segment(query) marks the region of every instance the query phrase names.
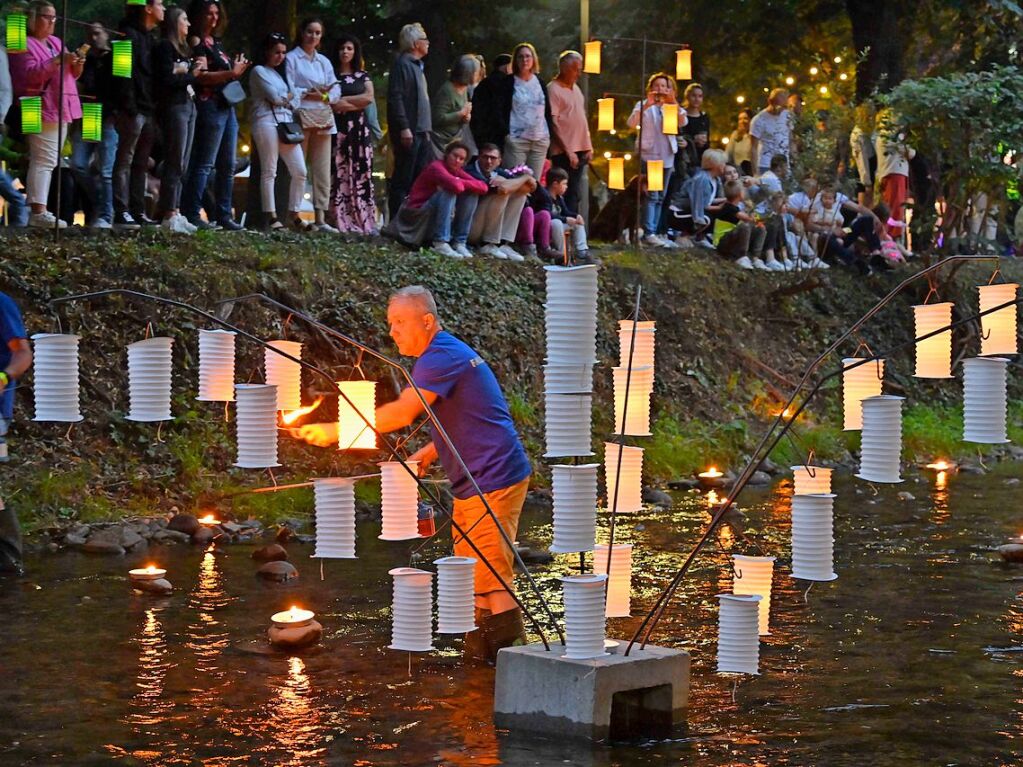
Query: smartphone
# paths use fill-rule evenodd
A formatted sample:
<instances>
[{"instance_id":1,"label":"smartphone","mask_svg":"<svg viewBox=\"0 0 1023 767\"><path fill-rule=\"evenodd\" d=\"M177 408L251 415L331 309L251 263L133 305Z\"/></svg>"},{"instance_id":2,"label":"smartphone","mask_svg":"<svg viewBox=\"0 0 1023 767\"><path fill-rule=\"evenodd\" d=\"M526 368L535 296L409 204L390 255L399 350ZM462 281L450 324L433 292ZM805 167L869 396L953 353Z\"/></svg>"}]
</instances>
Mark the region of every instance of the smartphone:
<instances>
[{"instance_id":1,"label":"smartphone","mask_svg":"<svg viewBox=\"0 0 1023 767\"><path fill-rule=\"evenodd\" d=\"M85 58L91 47L89 44L83 44L76 50L76 54L80 57Z\"/></svg>"}]
</instances>

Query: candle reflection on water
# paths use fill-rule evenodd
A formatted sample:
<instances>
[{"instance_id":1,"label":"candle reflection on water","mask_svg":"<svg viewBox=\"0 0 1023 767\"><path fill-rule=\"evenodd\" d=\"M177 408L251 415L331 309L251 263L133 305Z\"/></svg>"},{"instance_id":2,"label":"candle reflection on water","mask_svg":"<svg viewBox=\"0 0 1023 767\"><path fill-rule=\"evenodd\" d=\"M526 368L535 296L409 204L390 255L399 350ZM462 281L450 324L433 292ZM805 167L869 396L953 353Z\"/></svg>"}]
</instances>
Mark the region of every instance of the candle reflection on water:
<instances>
[{"instance_id":1,"label":"candle reflection on water","mask_svg":"<svg viewBox=\"0 0 1023 767\"><path fill-rule=\"evenodd\" d=\"M313 744L322 743L323 716L319 708L305 663L300 657L294 656L288 659L288 672L286 677L273 688L274 697L268 705L266 723L274 741L259 750L274 753L274 764L302 766L316 763L328 753L326 747L313 747Z\"/></svg>"},{"instance_id":2,"label":"candle reflection on water","mask_svg":"<svg viewBox=\"0 0 1023 767\"><path fill-rule=\"evenodd\" d=\"M194 669L198 678L207 682L216 680L224 676L218 658L229 643L228 634L214 613L226 606L229 600L223 589L223 577L212 545L205 551L200 565L198 581L189 596L188 602L192 617L188 626L186 646L195 653Z\"/></svg>"},{"instance_id":3,"label":"candle reflection on water","mask_svg":"<svg viewBox=\"0 0 1023 767\"><path fill-rule=\"evenodd\" d=\"M132 711L129 716L129 721L135 725L148 726L160 724L166 721L174 703L164 696L164 691L166 676L171 665L167 659L167 645L164 629L160 619L161 608L152 608L145 611L145 620L138 634L133 641L139 648L138 670L135 683L137 690L132 699Z\"/></svg>"}]
</instances>

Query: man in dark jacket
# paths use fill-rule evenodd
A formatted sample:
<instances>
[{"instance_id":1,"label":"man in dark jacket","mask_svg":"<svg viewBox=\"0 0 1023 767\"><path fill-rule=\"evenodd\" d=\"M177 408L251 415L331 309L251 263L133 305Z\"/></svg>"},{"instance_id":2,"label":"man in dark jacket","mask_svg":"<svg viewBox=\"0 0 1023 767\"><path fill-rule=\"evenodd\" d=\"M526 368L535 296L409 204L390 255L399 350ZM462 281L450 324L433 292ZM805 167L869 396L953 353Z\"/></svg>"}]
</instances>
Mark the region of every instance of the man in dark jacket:
<instances>
[{"instance_id":1,"label":"man in dark jacket","mask_svg":"<svg viewBox=\"0 0 1023 767\"><path fill-rule=\"evenodd\" d=\"M511 71L512 58L510 54L502 53L495 57L491 65L491 71L475 88L472 95L473 107L470 124L471 131L478 147L488 143L494 144L499 147L503 144L504 136L498 116L498 95L500 82L508 77Z\"/></svg>"},{"instance_id":2,"label":"man in dark jacket","mask_svg":"<svg viewBox=\"0 0 1023 767\"><path fill-rule=\"evenodd\" d=\"M394 153L394 167L389 186L389 208L391 217L395 216L417 176L432 158L431 145L432 118L427 86L422 60L428 54L429 42L421 23L407 24L400 30L399 41L400 53L389 74L387 95L388 129Z\"/></svg>"}]
</instances>

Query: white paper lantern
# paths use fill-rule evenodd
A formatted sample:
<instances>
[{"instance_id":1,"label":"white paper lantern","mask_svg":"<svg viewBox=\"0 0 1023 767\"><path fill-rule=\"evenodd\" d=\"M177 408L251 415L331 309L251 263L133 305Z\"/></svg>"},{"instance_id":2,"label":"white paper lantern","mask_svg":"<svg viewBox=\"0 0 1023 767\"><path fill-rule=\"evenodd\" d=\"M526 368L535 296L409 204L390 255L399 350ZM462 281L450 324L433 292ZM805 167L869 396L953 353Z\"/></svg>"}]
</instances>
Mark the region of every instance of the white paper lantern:
<instances>
[{"instance_id":1,"label":"white paper lantern","mask_svg":"<svg viewBox=\"0 0 1023 767\"><path fill-rule=\"evenodd\" d=\"M301 360L302 344L298 342L282 340L273 340L268 343L274 348L264 350L265 375L265 383L277 386L277 410L288 412L301 408L301 365L277 353L275 349Z\"/></svg>"},{"instance_id":2,"label":"white paper lantern","mask_svg":"<svg viewBox=\"0 0 1023 767\"><path fill-rule=\"evenodd\" d=\"M401 567L388 571L393 578L392 625L392 640L389 649L417 652L427 652L432 650L432 573L417 568Z\"/></svg>"},{"instance_id":3,"label":"white paper lantern","mask_svg":"<svg viewBox=\"0 0 1023 767\"><path fill-rule=\"evenodd\" d=\"M545 394L545 437L546 451L543 457L571 457L592 455L591 435L592 401L590 394Z\"/></svg>"},{"instance_id":4,"label":"white paper lantern","mask_svg":"<svg viewBox=\"0 0 1023 767\"><path fill-rule=\"evenodd\" d=\"M628 617L631 613L631 585L633 544L616 544L613 547L606 600L606 617ZM608 564L609 546L602 544L594 547L594 572L608 574Z\"/></svg>"},{"instance_id":5,"label":"white paper lantern","mask_svg":"<svg viewBox=\"0 0 1023 767\"><path fill-rule=\"evenodd\" d=\"M844 358L843 391L844 430L849 431L862 429L862 401L868 397L880 395L882 391L885 361L881 359L861 364L853 369L851 365L861 362L863 358Z\"/></svg>"},{"instance_id":6,"label":"white paper lantern","mask_svg":"<svg viewBox=\"0 0 1023 767\"><path fill-rule=\"evenodd\" d=\"M545 316L547 347L547 361L551 364L593 364L596 360L596 325L598 284L596 267L591 265L573 267L545 266L547 297L545 307Z\"/></svg>"},{"instance_id":7,"label":"white paper lantern","mask_svg":"<svg viewBox=\"0 0 1023 767\"><path fill-rule=\"evenodd\" d=\"M263 469L279 466L278 457L278 435L276 401L276 387L265 384L236 384L237 414L236 430L237 440L237 459L234 465L241 468Z\"/></svg>"},{"instance_id":8,"label":"white paper lantern","mask_svg":"<svg viewBox=\"0 0 1023 767\"><path fill-rule=\"evenodd\" d=\"M235 398L235 332L218 329L211 330L199 329L199 380L197 401L233 402Z\"/></svg>"},{"instance_id":9,"label":"white paper lantern","mask_svg":"<svg viewBox=\"0 0 1023 767\"><path fill-rule=\"evenodd\" d=\"M620 481L618 485L617 513L634 513L642 510L642 476L643 448L623 445L621 453ZM615 442L605 442L605 456L604 465L607 509L611 511L615 502L615 485L619 459L619 444Z\"/></svg>"},{"instance_id":10,"label":"white paper lantern","mask_svg":"<svg viewBox=\"0 0 1023 767\"><path fill-rule=\"evenodd\" d=\"M981 317L982 333L981 354L985 356L998 355L1017 355L1017 306L1013 305ZM1018 284L1010 283L978 286L980 313L1017 299Z\"/></svg>"},{"instance_id":11,"label":"white paper lantern","mask_svg":"<svg viewBox=\"0 0 1023 767\"><path fill-rule=\"evenodd\" d=\"M590 659L606 656L604 644L606 623L604 598L607 575L595 573L562 577L565 614L565 657L572 659Z\"/></svg>"},{"instance_id":12,"label":"white paper lantern","mask_svg":"<svg viewBox=\"0 0 1023 767\"><path fill-rule=\"evenodd\" d=\"M593 388L593 365L588 363L577 363L573 364L544 365L544 389L546 394L568 394L591 393Z\"/></svg>"},{"instance_id":13,"label":"white paper lantern","mask_svg":"<svg viewBox=\"0 0 1023 767\"><path fill-rule=\"evenodd\" d=\"M619 325L620 359L619 365L626 368L629 364L630 349L633 333L633 325L635 324L635 350L632 355L632 364L633 368L647 367L654 368L655 360L655 341L656 323L652 321L639 321L635 323L632 320L620 320Z\"/></svg>"},{"instance_id":14,"label":"white paper lantern","mask_svg":"<svg viewBox=\"0 0 1023 767\"><path fill-rule=\"evenodd\" d=\"M757 595L761 596L758 609L758 630L760 635L770 635L769 626L774 564L775 558L767 556L750 556L735 554L733 558L735 574L733 581L733 593L739 595Z\"/></svg>"},{"instance_id":15,"label":"white paper lantern","mask_svg":"<svg viewBox=\"0 0 1023 767\"><path fill-rule=\"evenodd\" d=\"M596 521L597 478L598 464L579 465L556 465L552 467L553 520L553 539L550 551L557 553L566 553L592 551L595 543Z\"/></svg>"},{"instance_id":16,"label":"white paper lantern","mask_svg":"<svg viewBox=\"0 0 1023 767\"><path fill-rule=\"evenodd\" d=\"M437 634L462 634L475 630L475 610L474 577L477 560L471 557L449 556L433 561L437 567L438 581L437 595L438 613Z\"/></svg>"},{"instance_id":17,"label":"white paper lantern","mask_svg":"<svg viewBox=\"0 0 1023 767\"><path fill-rule=\"evenodd\" d=\"M382 475L381 482L382 486L381 495L382 529L379 539L391 541L407 540L421 537L418 528L418 485L415 477L418 467L418 461L406 461L404 465L408 467L412 474L398 461L379 462Z\"/></svg>"},{"instance_id":18,"label":"white paper lantern","mask_svg":"<svg viewBox=\"0 0 1023 767\"><path fill-rule=\"evenodd\" d=\"M615 419L615 433L633 436L650 436L650 401L653 389L653 368L649 367L638 368L634 367L628 383L628 409L625 413L625 397L628 369L624 367L614 367L613 372ZM623 412L626 420L623 431Z\"/></svg>"},{"instance_id":19,"label":"white paper lantern","mask_svg":"<svg viewBox=\"0 0 1023 767\"><path fill-rule=\"evenodd\" d=\"M171 410L172 352L173 339L169 337L156 337L129 344L128 349L129 389L130 409L127 420L139 422L156 422L172 419Z\"/></svg>"},{"instance_id":20,"label":"white paper lantern","mask_svg":"<svg viewBox=\"0 0 1023 767\"><path fill-rule=\"evenodd\" d=\"M345 559L356 558L356 521L354 480L347 478L314 478L315 516L316 541L313 558L336 558Z\"/></svg>"},{"instance_id":21,"label":"white paper lantern","mask_svg":"<svg viewBox=\"0 0 1023 767\"><path fill-rule=\"evenodd\" d=\"M1008 442L1006 425L1007 417L1007 383L1006 378L1008 359L994 357L978 357L964 360L964 441L986 444L1000 444Z\"/></svg>"},{"instance_id":22,"label":"white paper lantern","mask_svg":"<svg viewBox=\"0 0 1023 767\"><path fill-rule=\"evenodd\" d=\"M67 334L43 334L32 335L33 354L35 421L73 423L81 421L83 417L80 410L79 365L79 336Z\"/></svg>"},{"instance_id":23,"label":"white paper lantern","mask_svg":"<svg viewBox=\"0 0 1023 767\"><path fill-rule=\"evenodd\" d=\"M887 395L880 395L863 400L863 428L861 438L860 472L855 476L868 481L883 483L899 483L903 481L900 475L900 464L902 440L901 408L904 398Z\"/></svg>"},{"instance_id":24,"label":"white paper lantern","mask_svg":"<svg viewBox=\"0 0 1023 767\"><path fill-rule=\"evenodd\" d=\"M951 377L952 331L948 330L916 343L916 364L914 376L922 378L942 379ZM934 331L951 324L953 304L948 302L914 306L915 328L915 339Z\"/></svg>"},{"instance_id":25,"label":"white paper lantern","mask_svg":"<svg viewBox=\"0 0 1023 767\"><path fill-rule=\"evenodd\" d=\"M831 493L832 469L818 466L797 465L790 467L793 473L794 486L793 495Z\"/></svg>"},{"instance_id":26,"label":"white paper lantern","mask_svg":"<svg viewBox=\"0 0 1023 767\"><path fill-rule=\"evenodd\" d=\"M759 645L758 620L760 595L719 594L719 625L717 673L749 674L754 675L759 674Z\"/></svg>"},{"instance_id":27,"label":"white paper lantern","mask_svg":"<svg viewBox=\"0 0 1023 767\"><path fill-rule=\"evenodd\" d=\"M838 577L833 570L833 508L834 494L794 495L792 501L792 577L797 579L822 582L832 581Z\"/></svg>"},{"instance_id":28,"label":"white paper lantern","mask_svg":"<svg viewBox=\"0 0 1023 767\"><path fill-rule=\"evenodd\" d=\"M376 448L375 418L376 382L367 380L337 381L340 391L352 402L350 406L344 397L339 396L339 450L360 449L367 449L371 450ZM367 418L373 429L366 424Z\"/></svg>"}]
</instances>

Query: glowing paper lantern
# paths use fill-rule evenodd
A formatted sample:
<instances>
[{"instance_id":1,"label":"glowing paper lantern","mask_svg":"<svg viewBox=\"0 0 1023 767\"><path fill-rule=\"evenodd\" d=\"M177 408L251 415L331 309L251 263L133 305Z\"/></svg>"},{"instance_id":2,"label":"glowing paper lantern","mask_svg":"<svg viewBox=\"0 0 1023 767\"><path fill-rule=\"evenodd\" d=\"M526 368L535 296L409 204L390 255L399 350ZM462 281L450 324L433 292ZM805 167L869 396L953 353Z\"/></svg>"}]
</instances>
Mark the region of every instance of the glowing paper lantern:
<instances>
[{"instance_id":1,"label":"glowing paper lantern","mask_svg":"<svg viewBox=\"0 0 1023 767\"><path fill-rule=\"evenodd\" d=\"M588 659L607 656L604 646L606 624L604 598L607 575L595 573L562 577L565 612L565 657L572 659Z\"/></svg>"},{"instance_id":2,"label":"glowing paper lantern","mask_svg":"<svg viewBox=\"0 0 1023 767\"><path fill-rule=\"evenodd\" d=\"M126 0L126 5L132 6L133 5L140 6L144 6L147 4L147 0Z\"/></svg>"},{"instance_id":3,"label":"glowing paper lantern","mask_svg":"<svg viewBox=\"0 0 1023 767\"><path fill-rule=\"evenodd\" d=\"M673 103L661 104L662 120L662 132L666 135L677 135L679 131L679 108L677 104Z\"/></svg>"},{"instance_id":4,"label":"glowing paper lantern","mask_svg":"<svg viewBox=\"0 0 1023 767\"><path fill-rule=\"evenodd\" d=\"M199 380L197 400L227 402L234 401L235 397L234 381L235 369L235 332L217 329L213 330L199 329Z\"/></svg>"},{"instance_id":5,"label":"glowing paper lantern","mask_svg":"<svg viewBox=\"0 0 1023 767\"><path fill-rule=\"evenodd\" d=\"M642 510L642 474L643 448L622 445L620 480L618 484L617 513L634 513ZM604 464L607 508L611 510L615 500L616 475L618 471L619 451L619 443L605 442L605 460Z\"/></svg>"},{"instance_id":6,"label":"glowing paper lantern","mask_svg":"<svg viewBox=\"0 0 1023 767\"><path fill-rule=\"evenodd\" d=\"M684 48L676 51L676 80L680 81L692 79L692 50L688 48Z\"/></svg>"},{"instance_id":7,"label":"glowing paper lantern","mask_svg":"<svg viewBox=\"0 0 1023 767\"><path fill-rule=\"evenodd\" d=\"M616 190L625 190L624 159L621 157L613 157L608 160L609 167L608 182L609 189Z\"/></svg>"},{"instance_id":8,"label":"glowing paper lantern","mask_svg":"<svg viewBox=\"0 0 1023 767\"><path fill-rule=\"evenodd\" d=\"M172 346L174 339L167 337L155 337L130 344L127 349L128 359L130 412L126 417L129 421L143 422L157 422L171 419Z\"/></svg>"},{"instance_id":9,"label":"glowing paper lantern","mask_svg":"<svg viewBox=\"0 0 1023 767\"><path fill-rule=\"evenodd\" d=\"M6 47L9 54L22 53L27 51L27 15L13 13L6 16Z\"/></svg>"},{"instance_id":10,"label":"glowing paper lantern","mask_svg":"<svg viewBox=\"0 0 1023 767\"><path fill-rule=\"evenodd\" d=\"M1000 444L1008 442L1006 430L1007 408L1006 376L1008 359L995 357L979 357L964 360L964 441L987 444Z\"/></svg>"},{"instance_id":11,"label":"glowing paper lantern","mask_svg":"<svg viewBox=\"0 0 1023 767\"><path fill-rule=\"evenodd\" d=\"M79 336L66 334L43 334L32 335L33 354L35 421L72 423L81 421L83 417L80 412L79 365Z\"/></svg>"},{"instance_id":12,"label":"glowing paper lantern","mask_svg":"<svg viewBox=\"0 0 1023 767\"><path fill-rule=\"evenodd\" d=\"M843 373L843 391L844 431L858 430L862 428L862 400L881 394L884 374L884 360L863 363L852 369L853 364L861 362L862 358L844 358L843 363L845 369Z\"/></svg>"},{"instance_id":13,"label":"glowing paper lantern","mask_svg":"<svg viewBox=\"0 0 1023 767\"><path fill-rule=\"evenodd\" d=\"M340 391L350 400L352 405L343 397L339 397L339 450L360 449L376 449L375 416L375 404L376 382L364 380L337 381ZM366 424L367 418L373 429Z\"/></svg>"},{"instance_id":14,"label":"glowing paper lantern","mask_svg":"<svg viewBox=\"0 0 1023 767\"><path fill-rule=\"evenodd\" d=\"M902 433L901 409L904 398L887 395L866 398L863 402L863 428L861 438L861 450L860 471L856 476L867 481L885 483L899 483L903 481L900 475L900 464Z\"/></svg>"},{"instance_id":15,"label":"glowing paper lantern","mask_svg":"<svg viewBox=\"0 0 1023 767\"><path fill-rule=\"evenodd\" d=\"M82 117L82 139L88 142L101 142L103 130L102 104L98 102L89 102L83 101L81 105L83 114Z\"/></svg>"},{"instance_id":16,"label":"glowing paper lantern","mask_svg":"<svg viewBox=\"0 0 1023 767\"><path fill-rule=\"evenodd\" d=\"M750 556L735 554L733 558L735 574L733 582L733 593L739 595L757 595L761 597L758 610L758 631L760 635L770 635L769 624L774 562L776 558L767 556Z\"/></svg>"},{"instance_id":17,"label":"glowing paper lantern","mask_svg":"<svg viewBox=\"0 0 1023 767\"><path fill-rule=\"evenodd\" d=\"M653 389L653 369L649 367L633 368L629 378L627 367L613 367L613 376L615 417L615 433L633 436L650 436L650 399ZM626 411L626 389L628 377L628 406ZM623 425L623 414L626 420Z\"/></svg>"},{"instance_id":18,"label":"glowing paper lantern","mask_svg":"<svg viewBox=\"0 0 1023 767\"><path fill-rule=\"evenodd\" d=\"M131 40L118 40L111 43L112 49L112 65L113 75L117 77L131 78L133 65L133 45Z\"/></svg>"},{"instance_id":19,"label":"glowing paper lantern","mask_svg":"<svg viewBox=\"0 0 1023 767\"><path fill-rule=\"evenodd\" d=\"M273 349L264 349L265 383L277 386L277 410L282 411L292 411L301 408L301 365L277 353L274 349L301 360L302 350L302 343L283 340L273 340L268 343Z\"/></svg>"},{"instance_id":20,"label":"glowing paper lantern","mask_svg":"<svg viewBox=\"0 0 1023 767\"><path fill-rule=\"evenodd\" d=\"M568 457L592 455L591 438L592 399L590 394L545 394L545 458Z\"/></svg>"},{"instance_id":21,"label":"glowing paper lantern","mask_svg":"<svg viewBox=\"0 0 1023 767\"><path fill-rule=\"evenodd\" d=\"M317 478L313 480L315 503L315 529L316 533L315 550L312 556L318 558L356 558L356 533L354 480L347 478Z\"/></svg>"},{"instance_id":22,"label":"glowing paper lantern","mask_svg":"<svg viewBox=\"0 0 1023 767\"><path fill-rule=\"evenodd\" d=\"M546 286L545 321L547 348L547 363L552 364L592 364L596 362L597 297L598 293L597 267L593 265L568 267L545 266Z\"/></svg>"},{"instance_id":23,"label":"glowing paper lantern","mask_svg":"<svg viewBox=\"0 0 1023 767\"><path fill-rule=\"evenodd\" d=\"M388 571L393 580L392 625L392 640L389 649L417 652L427 652L432 650L432 585L433 573L415 568L403 567Z\"/></svg>"},{"instance_id":24,"label":"glowing paper lantern","mask_svg":"<svg viewBox=\"0 0 1023 767\"><path fill-rule=\"evenodd\" d=\"M833 503L835 494L816 494L792 496L792 577L797 579L820 582L834 581L838 576L833 572Z\"/></svg>"},{"instance_id":25,"label":"glowing paper lantern","mask_svg":"<svg viewBox=\"0 0 1023 767\"><path fill-rule=\"evenodd\" d=\"M418 466L418 461L410 461L404 462L412 472L407 471L399 460L378 463L381 469L381 497L382 531L379 539L391 541L407 540L421 537L418 528L418 486L415 476Z\"/></svg>"},{"instance_id":26,"label":"glowing paper lantern","mask_svg":"<svg viewBox=\"0 0 1023 767\"><path fill-rule=\"evenodd\" d=\"M552 394L575 394L592 392L593 365L588 363L577 363L573 364L550 364L544 366L544 381L545 393Z\"/></svg>"},{"instance_id":27,"label":"glowing paper lantern","mask_svg":"<svg viewBox=\"0 0 1023 767\"><path fill-rule=\"evenodd\" d=\"M981 354L985 356L998 355L1017 355L1017 306L1013 305L981 317L982 331ZM980 311L983 312L1017 299L1018 283L978 286Z\"/></svg>"},{"instance_id":28,"label":"glowing paper lantern","mask_svg":"<svg viewBox=\"0 0 1023 767\"><path fill-rule=\"evenodd\" d=\"M915 377L941 379L951 377L952 331L948 330L916 343L916 360ZM915 339L951 324L953 303L947 302L934 304L914 306L915 326Z\"/></svg>"},{"instance_id":29,"label":"glowing paper lantern","mask_svg":"<svg viewBox=\"0 0 1023 767\"><path fill-rule=\"evenodd\" d=\"M19 98L22 124L22 132L27 135L32 134L40 134L42 131L42 96L28 96Z\"/></svg>"},{"instance_id":30,"label":"glowing paper lantern","mask_svg":"<svg viewBox=\"0 0 1023 767\"><path fill-rule=\"evenodd\" d=\"M646 165L647 185L648 191L655 192L664 190L664 162L661 160L647 160Z\"/></svg>"},{"instance_id":31,"label":"glowing paper lantern","mask_svg":"<svg viewBox=\"0 0 1023 767\"><path fill-rule=\"evenodd\" d=\"M632 544L614 544L613 550L610 554L611 563L607 591L605 617L628 617L631 613L631 600ZM608 545L597 545L594 549L594 572L607 574L609 550Z\"/></svg>"},{"instance_id":32,"label":"glowing paper lantern","mask_svg":"<svg viewBox=\"0 0 1023 767\"><path fill-rule=\"evenodd\" d=\"M610 131L614 129L614 112L615 100L611 97L597 99L598 109L598 130L603 131Z\"/></svg>"},{"instance_id":33,"label":"glowing paper lantern","mask_svg":"<svg viewBox=\"0 0 1023 767\"><path fill-rule=\"evenodd\" d=\"M276 402L276 387L265 384L236 384L237 416L237 459L234 465L241 468L261 469L279 466L278 457L278 436Z\"/></svg>"},{"instance_id":34,"label":"glowing paper lantern","mask_svg":"<svg viewBox=\"0 0 1023 767\"><path fill-rule=\"evenodd\" d=\"M570 553L592 551L595 545L598 464L554 465L552 471L553 521L553 540L549 550L556 553Z\"/></svg>"},{"instance_id":35,"label":"glowing paper lantern","mask_svg":"<svg viewBox=\"0 0 1023 767\"><path fill-rule=\"evenodd\" d=\"M584 43L584 66L583 71L588 74L600 74L601 70L601 62L602 42L598 40L594 40Z\"/></svg>"},{"instance_id":36,"label":"glowing paper lantern","mask_svg":"<svg viewBox=\"0 0 1023 767\"><path fill-rule=\"evenodd\" d=\"M656 323L652 321L619 320L620 361L619 365L624 367L629 365L630 351L633 335L633 326L635 323L635 350L632 354L632 368L649 367L654 369Z\"/></svg>"},{"instance_id":37,"label":"glowing paper lantern","mask_svg":"<svg viewBox=\"0 0 1023 767\"><path fill-rule=\"evenodd\" d=\"M719 594L719 623L717 673L759 674L759 604L762 598L758 595Z\"/></svg>"},{"instance_id":38,"label":"glowing paper lantern","mask_svg":"<svg viewBox=\"0 0 1023 767\"><path fill-rule=\"evenodd\" d=\"M793 472L794 486L793 495L831 493L832 469L818 466L799 465L790 467Z\"/></svg>"},{"instance_id":39,"label":"glowing paper lantern","mask_svg":"<svg viewBox=\"0 0 1023 767\"><path fill-rule=\"evenodd\" d=\"M438 611L437 634L462 634L476 630L475 617L474 573L477 560L471 557L448 556L433 561L437 567L438 583L437 595Z\"/></svg>"}]
</instances>

